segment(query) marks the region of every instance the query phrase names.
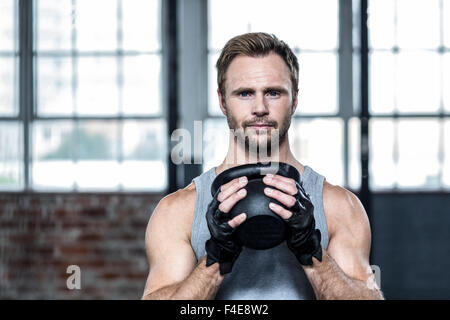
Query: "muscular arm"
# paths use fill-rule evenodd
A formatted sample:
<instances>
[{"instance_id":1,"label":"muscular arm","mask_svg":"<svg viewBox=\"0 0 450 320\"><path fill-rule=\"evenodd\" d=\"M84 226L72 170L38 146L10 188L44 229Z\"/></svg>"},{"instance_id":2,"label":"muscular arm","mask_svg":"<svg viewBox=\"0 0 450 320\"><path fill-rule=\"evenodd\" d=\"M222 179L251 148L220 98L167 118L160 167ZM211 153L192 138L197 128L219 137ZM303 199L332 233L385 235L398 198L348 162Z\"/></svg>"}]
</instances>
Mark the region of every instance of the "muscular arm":
<instances>
[{"instance_id":1,"label":"muscular arm","mask_svg":"<svg viewBox=\"0 0 450 320\"><path fill-rule=\"evenodd\" d=\"M223 278L219 272L218 264L205 268L205 258L198 264L193 250L190 244L189 233L193 217L188 214L188 210L193 210L188 192L183 190L168 196L160 202L152 215L146 230L146 248L150 269L142 299L184 299L188 300L213 299Z\"/></svg>"},{"instance_id":2,"label":"muscular arm","mask_svg":"<svg viewBox=\"0 0 450 320\"><path fill-rule=\"evenodd\" d=\"M215 264L210 267L206 267L206 255L186 279L174 284L165 286L150 293L144 294L143 299L152 300L170 299L193 300L209 300L214 298L220 285L223 280L223 276L220 275L218 264Z\"/></svg>"},{"instance_id":3,"label":"muscular arm","mask_svg":"<svg viewBox=\"0 0 450 320\"><path fill-rule=\"evenodd\" d=\"M304 267L306 273L314 289L317 299L324 300L333 300L337 299L344 300L376 300L383 299L381 291L377 288L374 281L368 278L365 280L353 278L346 274L343 270L324 249L322 262L319 262L313 258L314 262L313 267Z\"/></svg>"},{"instance_id":4,"label":"muscular arm","mask_svg":"<svg viewBox=\"0 0 450 320\"><path fill-rule=\"evenodd\" d=\"M224 277L220 274L219 263L214 263L206 268L206 255L197 265L197 259L190 243L190 232L192 224L192 216L189 212L193 213L195 206L195 191L180 190L162 200L155 210L149 222L146 233L146 247L150 270L142 299L181 299L185 300L206 299L213 299ZM220 203L219 209L225 213L229 212L236 202L246 196L246 191L237 192L248 182L235 179L221 187L218 199ZM246 216L244 212L228 221L231 228L235 228L245 220Z\"/></svg>"},{"instance_id":5,"label":"muscular arm","mask_svg":"<svg viewBox=\"0 0 450 320\"><path fill-rule=\"evenodd\" d=\"M329 219L329 225L333 226L328 249L323 251L322 263L313 257L313 265L303 267L313 287L318 299L383 299L382 293L376 284L369 264L370 242L370 226L364 209L357 197L345 189L333 186L328 192L327 199L324 203Z\"/></svg>"}]
</instances>

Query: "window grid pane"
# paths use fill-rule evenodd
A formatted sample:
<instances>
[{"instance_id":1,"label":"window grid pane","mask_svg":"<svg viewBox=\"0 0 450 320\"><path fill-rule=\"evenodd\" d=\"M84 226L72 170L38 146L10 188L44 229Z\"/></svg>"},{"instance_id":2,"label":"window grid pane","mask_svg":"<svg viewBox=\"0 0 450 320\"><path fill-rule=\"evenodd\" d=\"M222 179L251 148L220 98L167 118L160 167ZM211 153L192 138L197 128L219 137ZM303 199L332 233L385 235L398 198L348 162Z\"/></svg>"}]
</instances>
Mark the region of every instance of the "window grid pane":
<instances>
[{"instance_id":1,"label":"window grid pane","mask_svg":"<svg viewBox=\"0 0 450 320\"><path fill-rule=\"evenodd\" d=\"M439 170L439 121L436 119L402 119L398 121L398 186L403 188L418 187L425 189L437 189L440 183Z\"/></svg>"},{"instance_id":2,"label":"window grid pane","mask_svg":"<svg viewBox=\"0 0 450 320\"><path fill-rule=\"evenodd\" d=\"M33 189L42 190L54 188L58 190L71 190L74 186L75 177L74 176L74 161L76 154L75 148L76 140L76 130L75 123L71 121L46 122L34 122L32 140L33 155L32 170L32 185Z\"/></svg>"},{"instance_id":3,"label":"window grid pane","mask_svg":"<svg viewBox=\"0 0 450 320\"><path fill-rule=\"evenodd\" d=\"M34 37L35 46L39 52L44 51L65 51L69 52L72 48L72 30L74 27L74 20L72 4L73 0L62 0L58 1L48 0L35 0L35 9L36 30Z\"/></svg>"},{"instance_id":4,"label":"window grid pane","mask_svg":"<svg viewBox=\"0 0 450 320\"><path fill-rule=\"evenodd\" d=\"M292 48L297 48L315 50L336 50L338 42L338 0L318 0L314 1L304 0L279 0L275 6L271 0L248 0L244 1L234 0L227 1L215 0L209 0L208 4L209 12L209 48L213 50L220 50L231 37L248 32L267 32L275 34ZM230 23L229 17L233 17L233 23Z\"/></svg>"},{"instance_id":5,"label":"window grid pane","mask_svg":"<svg viewBox=\"0 0 450 320\"><path fill-rule=\"evenodd\" d=\"M447 106L441 102L446 100L445 80L450 71L445 62L445 56L441 39L445 39L445 18L446 5L441 8L445 11L441 13L440 0L370 0L369 5L369 37L371 46L370 63L370 85L371 111L374 115L379 114L389 114L394 112L408 114L430 114L437 113ZM444 17L442 22L440 16Z\"/></svg>"},{"instance_id":6,"label":"window grid pane","mask_svg":"<svg viewBox=\"0 0 450 320\"><path fill-rule=\"evenodd\" d=\"M388 114L393 113L396 109L395 89L396 69L396 56L390 52L380 51L374 51L370 56L370 112L373 114Z\"/></svg>"},{"instance_id":7,"label":"window grid pane","mask_svg":"<svg viewBox=\"0 0 450 320\"><path fill-rule=\"evenodd\" d=\"M0 72L0 117L16 117L18 114L18 96L17 92L18 88L18 39L17 41L18 33L17 22L18 0L5 0L0 2Z\"/></svg>"},{"instance_id":8,"label":"window grid pane","mask_svg":"<svg viewBox=\"0 0 450 320\"><path fill-rule=\"evenodd\" d=\"M443 35L444 42L443 44L446 48L450 48L450 2L448 1L442 1L443 7L443 12L442 16L443 16L442 26L444 34Z\"/></svg>"},{"instance_id":9,"label":"window grid pane","mask_svg":"<svg viewBox=\"0 0 450 320\"><path fill-rule=\"evenodd\" d=\"M301 53L296 56L298 56L300 69L299 76L299 99L298 106L296 114L335 114L338 112L337 97L337 80L338 56L334 53Z\"/></svg>"},{"instance_id":10,"label":"window grid pane","mask_svg":"<svg viewBox=\"0 0 450 320\"><path fill-rule=\"evenodd\" d=\"M450 88L450 52L448 52L443 55L443 65L442 72L443 84L442 82L443 98L444 110L446 113L450 113L450 90L447 88Z\"/></svg>"},{"instance_id":11,"label":"window grid pane","mask_svg":"<svg viewBox=\"0 0 450 320\"><path fill-rule=\"evenodd\" d=\"M440 0L397 0L397 24L398 46L402 48L421 49L436 49L439 45L440 33L439 4Z\"/></svg>"},{"instance_id":12,"label":"window grid pane","mask_svg":"<svg viewBox=\"0 0 450 320\"><path fill-rule=\"evenodd\" d=\"M22 189L24 185L23 166L23 126L21 123L14 121L10 121L6 122L0 122L0 190L18 190Z\"/></svg>"},{"instance_id":13,"label":"window grid pane","mask_svg":"<svg viewBox=\"0 0 450 320\"><path fill-rule=\"evenodd\" d=\"M76 93L75 103L76 113L80 115L119 115L118 87L117 82L118 73L117 59L114 57L80 57L77 62Z\"/></svg>"},{"instance_id":14,"label":"window grid pane","mask_svg":"<svg viewBox=\"0 0 450 320\"><path fill-rule=\"evenodd\" d=\"M161 50L160 23L160 14L159 16L161 2L158 0L141 0L125 1L121 0L122 17L122 29L123 35L122 46L124 51L157 51Z\"/></svg>"},{"instance_id":15,"label":"window grid pane","mask_svg":"<svg viewBox=\"0 0 450 320\"><path fill-rule=\"evenodd\" d=\"M5 56L0 56L0 116L7 116L11 117L18 116L19 111L18 104L18 93L17 95L18 87L18 57L13 54Z\"/></svg>"},{"instance_id":16,"label":"window grid pane","mask_svg":"<svg viewBox=\"0 0 450 320\"><path fill-rule=\"evenodd\" d=\"M41 116L62 115L72 115L85 116L100 115L116 116L123 115L152 116L162 115L160 92L161 88L161 49L159 33L160 11L160 0L142 1L104 0L86 1L76 1L38 0L36 8L37 27L36 32L36 62L39 80L37 113ZM97 22L96 7L107 8L106 12L101 9L102 17L113 24ZM148 41L136 41L139 35ZM140 34L136 29L140 25ZM152 29L147 30L145 25ZM51 60L55 61L52 66Z\"/></svg>"},{"instance_id":17,"label":"window grid pane","mask_svg":"<svg viewBox=\"0 0 450 320\"><path fill-rule=\"evenodd\" d=\"M53 121L43 120L34 122L33 131L33 188L37 190L74 190L85 191L94 190L115 191L126 190L149 191L160 191L164 189L167 183L166 172L166 159L167 149L166 126L164 120L139 120L107 121L87 120L76 122L68 120L60 121Z\"/></svg>"},{"instance_id":18,"label":"window grid pane","mask_svg":"<svg viewBox=\"0 0 450 320\"><path fill-rule=\"evenodd\" d=\"M36 60L37 64L36 68L37 72L37 82L36 86L37 90L37 96L38 114L41 116L50 116L61 115L70 116L74 114L74 108L73 104L74 100L73 85L73 68L72 59L69 57L43 57Z\"/></svg>"},{"instance_id":19,"label":"window grid pane","mask_svg":"<svg viewBox=\"0 0 450 320\"><path fill-rule=\"evenodd\" d=\"M17 25L17 12L18 0L2 0L0 3L0 51L14 52L16 51L17 31L16 27Z\"/></svg>"},{"instance_id":20,"label":"window grid pane","mask_svg":"<svg viewBox=\"0 0 450 320\"><path fill-rule=\"evenodd\" d=\"M17 26L18 14L18 0L5 0L0 2L0 105L0 117L18 117L19 113L18 96L18 78L19 74L18 47L18 30ZM0 190L11 191L20 190L24 188L24 176L23 153L24 149L23 128L23 124L18 121L0 121Z\"/></svg>"},{"instance_id":21,"label":"window grid pane","mask_svg":"<svg viewBox=\"0 0 450 320\"><path fill-rule=\"evenodd\" d=\"M348 134L348 144L349 148L348 153L348 162L349 160L348 169L348 185L351 189L355 190L359 190L361 186L361 175L360 146L360 122L359 118L351 118L348 122L349 133Z\"/></svg>"},{"instance_id":22,"label":"window grid pane","mask_svg":"<svg viewBox=\"0 0 450 320\"><path fill-rule=\"evenodd\" d=\"M448 169L447 158L448 149L445 145L449 142L447 128L448 120L444 121L432 118L392 119L394 118L379 119L373 118L370 122L370 130L371 134L370 143L370 166L371 186L372 190L383 190L395 188L401 190L439 190L445 186L446 176Z\"/></svg>"},{"instance_id":23,"label":"window grid pane","mask_svg":"<svg viewBox=\"0 0 450 320\"><path fill-rule=\"evenodd\" d=\"M395 145L396 132L395 129L394 122L388 119L372 119L369 124L370 136L370 169L370 188L374 190L385 188L392 188L396 185L397 175Z\"/></svg>"},{"instance_id":24,"label":"window grid pane","mask_svg":"<svg viewBox=\"0 0 450 320\"><path fill-rule=\"evenodd\" d=\"M77 0L75 3L75 16L76 38L76 50L92 52L93 51L112 51L117 49L118 45L117 33L118 25L117 12L118 0ZM99 12L101 12L101 23L99 20Z\"/></svg>"},{"instance_id":25,"label":"window grid pane","mask_svg":"<svg viewBox=\"0 0 450 320\"><path fill-rule=\"evenodd\" d=\"M160 22L161 0L137 0L133 1L115 0L76 0L37 0L35 6L35 47L37 117L32 128L33 138L32 187L37 190L119 191L124 190L149 191L163 191L167 184L166 145L166 125L162 117L161 94L161 59ZM84 117L111 117L111 120L83 120ZM59 117L67 120L49 121L45 117ZM128 120L127 117L138 117L142 120ZM98 12L102 13L100 22Z\"/></svg>"},{"instance_id":26,"label":"window grid pane","mask_svg":"<svg viewBox=\"0 0 450 320\"><path fill-rule=\"evenodd\" d=\"M449 113L448 85L450 81L450 66L448 56L448 1L434 0L370 0L369 4L370 76L370 109L373 117L370 124L371 146L370 156L371 186L374 190L388 189L411 190L425 189L432 190L439 190L446 187L446 174L448 170L446 145L449 140L446 135L446 122L439 118L440 113ZM428 118L420 118L420 114L426 114ZM395 113L399 118L388 118Z\"/></svg>"},{"instance_id":27,"label":"window grid pane","mask_svg":"<svg viewBox=\"0 0 450 320\"><path fill-rule=\"evenodd\" d=\"M336 114L338 110L337 101L337 81L338 15L338 1L332 0L309 1L305 0L283 0L275 6L270 0L227 1L209 0L208 4L209 12L209 65L208 69L209 77L209 95L208 108L209 114L214 116L221 115L220 109L218 108L217 87L215 64L222 48L228 40L237 35L248 32L266 32L274 34L289 45L295 52L299 61L300 68L299 83L299 103L298 114ZM233 24L229 23L228 16L233 16ZM292 21L288 25L283 21ZM312 28L315 32L309 32ZM258 10L254 10L257 6Z\"/></svg>"}]
</instances>

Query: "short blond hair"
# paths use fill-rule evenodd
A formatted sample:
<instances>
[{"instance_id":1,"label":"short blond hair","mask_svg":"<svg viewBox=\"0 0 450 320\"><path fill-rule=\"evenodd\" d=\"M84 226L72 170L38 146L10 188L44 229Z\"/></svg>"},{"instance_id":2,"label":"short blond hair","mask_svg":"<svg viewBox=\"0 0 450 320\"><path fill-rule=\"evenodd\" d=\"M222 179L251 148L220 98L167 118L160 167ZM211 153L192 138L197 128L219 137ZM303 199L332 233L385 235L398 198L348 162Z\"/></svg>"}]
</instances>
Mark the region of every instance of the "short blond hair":
<instances>
[{"instance_id":1,"label":"short blond hair","mask_svg":"<svg viewBox=\"0 0 450 320\"><path fill-rule=\"evenodd\" d=\"M223 98L225 98L225 90L226 72L233 59L239 55L243 55L253 57L266 56L270 53L277 53L283 60L289 68L292 87L292 95L294 96L298 90L299 64L296 56L287 44L277 38L275 35L266 33L254 32L256 33L247 33L232 38L226 43L216 63L217 73L217 81L219 90Z\"/></svg>"}]
</instances>

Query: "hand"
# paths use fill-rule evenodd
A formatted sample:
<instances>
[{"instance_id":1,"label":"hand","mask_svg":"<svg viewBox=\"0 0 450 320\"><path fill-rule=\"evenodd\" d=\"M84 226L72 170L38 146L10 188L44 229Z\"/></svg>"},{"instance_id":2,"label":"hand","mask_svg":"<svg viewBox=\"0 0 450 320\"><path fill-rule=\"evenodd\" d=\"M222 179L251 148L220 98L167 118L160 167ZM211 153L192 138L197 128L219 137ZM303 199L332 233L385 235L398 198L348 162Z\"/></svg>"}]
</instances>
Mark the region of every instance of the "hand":
<instances>
[{"instance_id":1,"label":"hand","mask_svg":"<svg viewBox=\"0 0 450 320\"><path fill-rule=\"evenodd\" d=\"M301 181L298 181L278 175L266 175L263 180L265 184L275 187L277 189L269 188L265 188L264 192L268 196L275 199L284 205L288 210L274 203L269 204L270 209L284 219L288 227L287 244L289 248L294 254L301 265L313 265L312 256L321 261L322 259L322 249L320 244L321 236L320 230L315 228L314 207L309 196L304 189Z\"/></svg>"},{"instance_id":2,"label":"hand","mask_svg":"<svg viewBox=\"0 0 450 320\"><path fill-rule=\"evenodd\" d=\"M246 217L246 213L242 213L230 220L229 219L229 212L237 202L246 196L247 192L243 188L248 182L247 177L242 177L233 180L221 186L208 206L206 214L207 223L211 238L207 241L205 246L207 254L206 266L209 266L218 261L221 275L231 272L232 268L242 249L242 245L235 239L234 234L235 228L245 221Z\"/></svg>"}]
</instances>

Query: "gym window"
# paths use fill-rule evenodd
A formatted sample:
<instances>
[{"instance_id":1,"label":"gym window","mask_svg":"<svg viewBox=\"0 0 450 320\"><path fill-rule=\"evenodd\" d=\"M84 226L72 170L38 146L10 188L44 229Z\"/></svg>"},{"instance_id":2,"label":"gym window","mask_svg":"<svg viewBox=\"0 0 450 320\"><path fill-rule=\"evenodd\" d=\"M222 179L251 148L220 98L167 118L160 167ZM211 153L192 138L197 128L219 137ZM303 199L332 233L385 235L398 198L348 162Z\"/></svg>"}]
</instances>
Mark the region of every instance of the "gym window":
<instances>
[{"instance_id":1,"label":"gym window","mask_svg":"<svg viewBox=\"0 0 450 320\"><path fill-rule=\"evenodd\" d=\"M352 50L351 46L352 30L351 20L352 12L352 5L338 6L343 1L333 0L309 1L305 0L297 1L288 0L278 1L275 6L272 0L230 1L208 0L208 11L209 91L208 114L205 125L204 171L222 160L226 153L228 142L228 135L224 134L228 128L226 121L220 110L216 91L217 87L215 63L225 42L235 35L247 32L264 32L273 33L291 47L299 60L299 101L296 113L293 118L289 132L291 149L300 162L310 166L318 172L326 176L329 181L335 184L350 186L356 190L359 186L359 173L358 148L349 148L357 143L358 123L352 100L352 85L338 87L339 79L352 83ZM347 15L350 19L346 20L347 24L339 19L340 15Z\"/></svg>"},{"instance_id":2,"label":"gym window","mask_svg":"<svg viewBox=\"0 0 450 320\"><path fill-rule=\"evenodd\" d=\"M297 114L293 118L290 132L291 148L300 161L326 176L328 181L357 191L361 185L360 81L362 76L359 66L361 55L360 48L359 1L328 0L314 1L279 1L274 6L271 1L232 1L208 0L209 100L205 131L204 171L222 160L228 143L228 137L220 134L229 128L218 106L215 63L220 49L229 38L236 34L252 31L272 32L290 45L298 57L300 66L299 103ZM371 0L368 9L369 65L369 166L370 188L377 191L390 190L448 190L450 186L450 84L450 3L444 0Z\"/></svg>"},{"instance_id":3,"label":"gym window","mask_svg":"<svg viewBox=\"0 0 450 320\"><path fill-rule=\"evenodd\" d=\"M6 190L67 191L161 191L167 187L167 131L161 99L162 53L160 32L161 0L39 0L29 1L7 0L0 3L1 64L0 99L0 188Z\"/></svg>"},{"instance_id":4,"label":"gym window","mask_svg":"<svg viewBox=\"0 0 450 320\"><path fill-rule=\"evenodd\" d=\"M370 89L369 93L371 118L370 123L370 164L371 188L375 190L416 190L438 190L450 188L450 11L450 1L440 0L370 0L369 5L369 33Z\"/></svg>"},{"instance_id":5,"label":"gym window","mask_svg":"<svg viewBox=\"0 0 450 320\"><path fill-rule=\"evenodd\" d=\"M300 68L299 106L289 133L292 150L299 160L327 177L328 181L358 191L363 181L360 145L369 144L369 181L371 190L448 190L450 186L450 54L450 4L445 0L369 0L369 73L364 75L359 69L361 54L359 46L359 0L284 0L274 3L268 0L225 1L217 0L164 1L158 0L1 0L0 6L0 190L9 191L160 191L182 187L201 171L190 165L176 166L168 161L170 128L188 128L192 134L194 120L203 120L203 172L223 160L228 145L227 123L219 108L216 91L216 71L214 66L221 48L234 35L251 31L263 31L275 34L290 45L299 58ZM367 78L370 116L368 139L361 139L361 77ZM166 60L174 51L166 50L164 38L173 37L178 42L177 69L169 82ZM168 85L175 83L180 87L170 94L177 97L177 102L169 107L166 100ZM167 3L179 10L175 20L162 18ZM178 27L174 37L161 30L162 20ZM177 182L170 180L176 170Z\"/></svg>"}]
</instances>

